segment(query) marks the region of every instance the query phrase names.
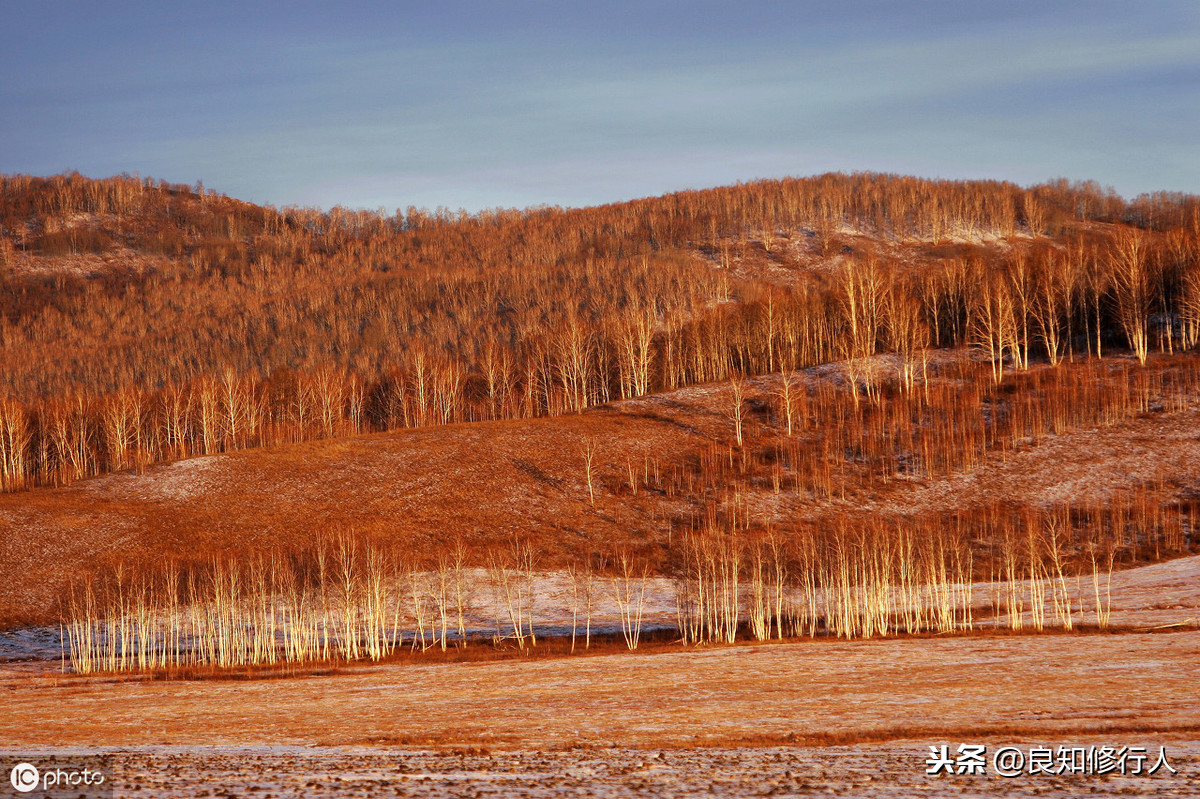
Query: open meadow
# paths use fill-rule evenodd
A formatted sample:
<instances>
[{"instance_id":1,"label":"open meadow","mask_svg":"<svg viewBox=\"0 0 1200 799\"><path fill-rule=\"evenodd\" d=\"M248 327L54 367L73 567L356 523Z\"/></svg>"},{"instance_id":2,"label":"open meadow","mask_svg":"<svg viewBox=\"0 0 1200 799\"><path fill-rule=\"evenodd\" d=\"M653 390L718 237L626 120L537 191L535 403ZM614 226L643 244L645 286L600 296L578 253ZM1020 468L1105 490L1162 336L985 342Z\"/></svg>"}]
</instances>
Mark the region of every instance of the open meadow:
<instances>
[{"instance_id":1,"label":"open meadow","mask_svg":"<svg viewBox=\"0 0 1200 799\"><path fill-rule=\"evenodd\" d=\"M1 749L16 758L83 752L112 754L120 795L163 796L222 794L269 796L680 796L700 792L716 795L897 796L921 793L1190 796L1200 790L1200 697L1195 688L1200 652L1200 557L1116 574L1113 591L1113 630L1106 632L985 633L850 641L829 639L683 648L673 644L585 655L549 654L464 662L408 661L260 675L258 680L232 673L163 680L146 677L61 675L54 661L19 661L0 666ZM964 744L1019 748L1140 747L1156 756L1163 746L1175 774L1025 774L1015 777L965 775L926 775L929 746Z\"/></svg>"}]
</instances>

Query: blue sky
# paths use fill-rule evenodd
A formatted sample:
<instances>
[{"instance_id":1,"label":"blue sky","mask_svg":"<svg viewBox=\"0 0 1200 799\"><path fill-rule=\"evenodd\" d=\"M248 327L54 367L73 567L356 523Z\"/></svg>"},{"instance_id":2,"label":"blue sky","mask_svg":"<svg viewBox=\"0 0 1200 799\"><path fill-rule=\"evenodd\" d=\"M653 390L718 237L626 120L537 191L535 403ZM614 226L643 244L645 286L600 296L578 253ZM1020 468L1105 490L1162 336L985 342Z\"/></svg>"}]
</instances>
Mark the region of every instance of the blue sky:
<instances>
[{"instance_id":1,"label":"blue sky","mask_svg":"<svg viewBox=\"0 0 1200 799\"><path fill-rule=\"evenodd\" d=\"M246 9L232 4L0 2L0 172L50 174L73 168L95 178L125 172L206 186L246 200L277 205L480 208L592 204L766 177L866 170L944 177L999 178L1027 184L1054 178L1093 179L1128 196L1152 190L1200 192L1200 4L1192 2L845 2L831 3L588 2L290 3Z\"/></svg>"}]
</instances>

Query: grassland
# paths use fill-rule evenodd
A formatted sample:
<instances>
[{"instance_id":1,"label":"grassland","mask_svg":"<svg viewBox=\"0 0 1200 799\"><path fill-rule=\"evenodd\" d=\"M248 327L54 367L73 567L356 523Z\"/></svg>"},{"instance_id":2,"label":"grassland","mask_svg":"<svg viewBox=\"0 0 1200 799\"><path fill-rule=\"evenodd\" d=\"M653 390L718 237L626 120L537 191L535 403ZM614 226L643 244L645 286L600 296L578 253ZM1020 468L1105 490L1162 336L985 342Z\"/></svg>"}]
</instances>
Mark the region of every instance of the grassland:
<instances>
[{"instance_id":1,"label":"grassland","mask_svg":"<svg viewBox=\"0 0 1200 799\"><path fill-rule=\"evenodd\" d=\"M1162 196L1128 204L1086 186L941 183L869 175L769 182L595 209L435 217L276 211L150 181L13 178L1 180L0 351L31 353L0 376L0 740L11 754L105 752L116 758L121 792L160 795L663 795L998 793L1196 795L1200 731L1194 676L1200 653L1200 253L1195 198ZM1167 746L1178 774L970 781L924 775L931 744Z\"/></svg>"}]
</instances>

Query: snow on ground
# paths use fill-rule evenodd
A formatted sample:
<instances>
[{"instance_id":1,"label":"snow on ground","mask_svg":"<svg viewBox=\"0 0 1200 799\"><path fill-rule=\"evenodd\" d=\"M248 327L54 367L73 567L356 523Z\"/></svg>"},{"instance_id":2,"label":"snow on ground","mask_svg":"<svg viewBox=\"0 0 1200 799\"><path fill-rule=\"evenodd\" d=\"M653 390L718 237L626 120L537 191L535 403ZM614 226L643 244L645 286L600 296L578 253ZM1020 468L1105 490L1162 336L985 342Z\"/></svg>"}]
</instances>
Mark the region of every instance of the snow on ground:
<instances>
[{"instance_id":1,"label":"snow on ground","mask_svg":"<svg viewBox=\"0 0 1200 799\"><path fill-rule=\"evenodd\" d=\"M1176 624L1182 624L1200 627L1200 556L1194 556L1115 573L1112 578L1113 609L1113 623L1145 627Z\"/></svg>"},{"instance_id":2,"label":"snow on ground","mask_svg":"<svg viewBox=\"0 0 1200 799\"><path fill-rule=\"evenodd\" d=\"M1195 741L1200 728L1200 699L1195 690L1195 665L1200 659L1200 631L1153 634L999 636L848 641L828 640L481 662L385 664L277 679L174 681L66 677L0 671L0 739L11 748L33 751L43 747L312 746L447 747L475 746L497 751L565 750L574 747L690 748L828 744L913 740L948 743L1017 738L1059 743L1090 735L1120 746L1148 736Z\"/></svg>"},{"instance_id":3,"label":"snow on ground","mask_svg":"<svg viewBox=\"0 0 1200 799\"><path fill-rule=\"evenodd\" d=\"M1195 666L1200 660L1200 630L1172 628L1160 633L1004 635L811 641L661 649L657 651L477 662L361 665L331 673L258 680L159 681L63 676L47 664L0 664L0 763L76 753L111 754L120 796L455 796L488 797L759 795L890 797L919 795L1200 796L1200 699L1195 690ZM926 775L931 746L1036 747L1165 747L1175 775ZM1114 622L1150 626L1197 615L1200 557L1191 557L1113 575ZM546 624L565 618L569 581L552 575L543 582ZM46 630L8 636L8 646L51 647ZM648 610L666 612L667 584L655 580Z\"/></svg>"},{"instance_id":4,"label":"snow on ground","mask_svg":"<svg viewBox=\"0 0 1200 799\"><path fill-rule=\"evenodd\" d=\"M58 628L42 627L34 627L5 631L0 631L0 663L8 661L39 660L53 660L61 657L61 639Z\"/></svg>"},{"instance_id":5,"label":"snow on ground","mask_svg":"<svg viewBox=\"0 0 1200 799\"><path fill-rule=\"evenodd\" d=\"M913 743L803 748L792 747L677 749L649 751L624 748L524 752L442 751L409 748L313 747L143 747L111 751L118 794L151 797L204 795L298 797L371 797L389 795L420 797L630 797L851 796L866 799L934 794L983 796L1038 795L1052 797L1117 795L1159 797L1194 796L1200 793L1200 743L1167 742L1167 762L1180 773L1173 775L1162 769L1154 776L1016 776L927 775L928 745ZM1008 741L989 746L989 761L1000 744L1025 749L1045 745L1046 741ZM1154 738L1128 744L1157 754L1162 744ZM1076 745L1105 746L1112 740L1079 740ZM26 752L0 753L0 758L26 757L37 759ZM50 750L44 754L70 755L70 751Z\"/></svg>"},{"instance_id":6,"label":"snow on ground","mask_svg":"<svg viewBox=\"0 0 1200 799\"><path fill-rule=\"evenodd\" d=\"M181 501L203 497L221 475L221 460L218 455L199 456L155 466L153 479L149 480L134 472L125 472L109 475L105 479L88 481L81 484L82 491L140 499L144 501L168 500Z\"/></svg>"},{"instance_id":7,"label":"snow on ground","mask_svg":"<svg viewBox=\"0 0 1200 799\"><path fill-rule=\"evenodd\" d=\"M1111 594L1111 626L1148 629L1173 625L1200 628L1200 556L1194 556L1113 573L1110 580L1103 572L1099 576L1101 595ZM573 596L576 589L567 574L543 574L532 583L534 631L539 636L570 636L573 628L582 640L588 623L585 599ZM510 636L514 630L503 597L491 591L485 570L469 571L469 609L464 618L469 637L474 640ZM44 626L0 632L0 662L59 660L63 647L58 628ZM644 590L641 613L642 632L676 628L677 616L675 585L669 578L647 578L644 583L634 580L633 598ZM615 599L617 582L595 577L592 590L591 630L593 634L621 633L624 623ZM999 618L990 618L996 602L1002 602L1008 585L981 582L971 585L971 603L976 626L983 630L1008 624L1002 605ZM1095 591L1090 574L1068 579L1074 623L1094 625L1097 621ZM1056 626L1050 607L1050 587L1045 587L1048 625ZM964 587L950 589L954 604L960 604ZM411 619L403 631L406 641L415 633ZM1028 596L1028 580L1017 583L1023 596ZM1028 608L1022 616L1027 627L1033 620ZM898 595L893 601L896 612L902 609ZM451 639L458 620L450 619Z\"/></svg>"}]
</instances>

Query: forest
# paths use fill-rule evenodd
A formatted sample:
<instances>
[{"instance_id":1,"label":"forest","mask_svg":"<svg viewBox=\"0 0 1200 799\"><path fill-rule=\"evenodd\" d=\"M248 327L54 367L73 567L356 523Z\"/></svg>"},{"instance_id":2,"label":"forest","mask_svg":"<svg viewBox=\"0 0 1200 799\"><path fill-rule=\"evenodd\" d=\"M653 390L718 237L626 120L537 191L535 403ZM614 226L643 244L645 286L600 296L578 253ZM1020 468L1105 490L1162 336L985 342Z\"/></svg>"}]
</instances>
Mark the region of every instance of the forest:
<instances>
[{"instance_id":1,"label":"forest","mask_svg":"<svg viewBox=\"0 0 1200 799\"><path fill-rule=\"evenodd\" d=\"M902 389L913 391L924 353L937 348L975 348L987 353L997 385L1035 360L1053 365L1125 350L1144 363L1151 353L1193 352L1200 341L1200 202L1195 196L1154 195L1127 202L1093 184L1054 183L1025 189L1001 182L944 182L869 173L767 181L593 208L458 213L409 209L405 213L263 208L192 187L124 177L96 181L70 173L49 178L5 176L0 181L0 475L2 491L50 485L175 459L285 442L427 425L572 413L598 404L696 384L846 361L856 397L880 390L868 363L880 352L900 356Z\"/></svg>"},{"instance_id":2,"label":"forest","mask_svg":"<svg viewBox=\"0 0 1200 799\"><path fill-rule=\"evenodd\" d=\"M1200 197L1164 194L1126 200L1091 183L950 182L869 173L754 182L585 209L378 212L259 207L194 187L126 177L97 180L68 175L0 180L0 490L34 493L198 456L442 425L573 417L640 398L708 385L721 432L698 444L636 457L603 446L586 431L570 454L591 509L624 498L654 497L653 518L615 535L550 541L536 529L515 537L447 529L382 535L346 529L284 547L141 562L107 556L56 600L72 663L80 671L391 657L399 650L467 644L469 612L484 594L495 616L494 640L534 646L537 582L551 572L569 579L573 623L590 646L591 613L599 595L616 607L624 647L638 648L650 581L671 580L679 641L694 643L825 635L851 637L976 629L982 609L997 628L1107 626L1107 587L1115 569L1192 552L1199 506L1194 472L1159 463L1153 479L1098 499L1067 498L1048 504L1002 494L943 513L876 506L900 484L952 478L1072 432L1106 429L1194 410L1200 386ZM805 503L803 512L764 512L771 497ZM987 582L989 597L972 596L972 581Z\"/></svg>"}]
</instances>

